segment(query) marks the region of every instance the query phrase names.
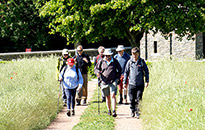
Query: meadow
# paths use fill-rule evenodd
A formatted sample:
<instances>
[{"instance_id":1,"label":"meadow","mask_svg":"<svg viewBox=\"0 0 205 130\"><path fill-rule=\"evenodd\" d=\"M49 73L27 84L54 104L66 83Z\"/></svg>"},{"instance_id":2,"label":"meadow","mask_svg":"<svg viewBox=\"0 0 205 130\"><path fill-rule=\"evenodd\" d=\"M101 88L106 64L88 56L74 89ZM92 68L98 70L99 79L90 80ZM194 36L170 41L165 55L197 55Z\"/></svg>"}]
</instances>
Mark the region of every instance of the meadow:
<instances>
[{"instance_id":1,"label":"meadow","mask_svg":"<svg viewBox=\"0 0 205 130\"><path fill-rule=\"evenodd\" d=\"M56 57L51 56L51 57L38 58L26 59L26 58L19 61L9 62L4 64L0 64L0 124L0 130L38 130L44 128L55 118L57 112L57 108L59 85L57 81L55 80L56 76Z\"/></svg>"},{"instance_id":2,"label":"meadow","mask_svg":"<svg viewBox=\"0 0 205 130\"><path fill-rule=\"evenodd\" d=\"M204 129L204 110L205 101L204 103L205 73L205 63L189 61L165 60L149 63L150 75L150 83L148 88L144 90L143 101L141 104L141 118L143 121L143 129L148 130L200 130ZM55 118L58 109L57 106L59 93L59 84L56 80L56 61L57 57L53 56L48 57L25 59L18 61L2 63L0 65L0 130L37 130L45 128ZM101 103L101 115L98 114L97 91L95 89L95 94L90 104L81 117L79 123L72 129L77 130L82 129L88 129L92 130L106 128L104 129L114 130L114 118L107 115L106 112L107 112L105 103ZM90 71L93 70L91 66ZM62 109L62 104L60 104L60 105Z\"/></svg>"},{"instance_id":3,"label":"meadow","mask_svg":"<svg viewBox=\"0 0 205 130\"><path fill-rule=\"evenodd\" d=\"M205 91L205 62L180 61L172 60L173 61L167 60L161 60L163 61L153 62L150 68L150 82L149 87L145 90L141 107L141 117L143 120L143 125L144 129L149 130L201 130L205 128L204 125L205 121L204 117L205 111L204 107L205 103L204 99Z\"/></svg>"}]
</instances>

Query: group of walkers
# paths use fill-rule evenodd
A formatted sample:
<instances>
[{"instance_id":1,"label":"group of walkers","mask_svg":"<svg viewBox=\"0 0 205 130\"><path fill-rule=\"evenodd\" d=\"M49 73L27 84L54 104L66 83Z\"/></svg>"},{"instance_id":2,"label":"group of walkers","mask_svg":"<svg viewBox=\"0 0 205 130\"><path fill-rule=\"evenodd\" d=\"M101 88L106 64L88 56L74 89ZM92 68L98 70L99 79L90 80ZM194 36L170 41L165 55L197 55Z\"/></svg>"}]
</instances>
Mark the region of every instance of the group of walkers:
<instances>
[{"instance_id":1,"label":"group of walkers","mask_svg":"<svg viewBox=\"0 0 205 130\"><path fill-rule=\"evenodd\" d=\"M135 47L131 49L131 56L125 52L125 49L123 45L118 45L116 50L117 54L112 57L113 53L111 49L105 49L102 45L98 49L99 55L95 58L94 63L94 72L98 78L98 83L101 90L102 98L102 102L106 102L107 107L109 116L117 117L116 108L116 94L119 87L119 93L120 97L119 104L123 104L123 102L127 105L127 92L129 96L130 102L131 117L139 118L139 102L141 101L144 89L144 87L148 87L149 81L149 71L147 66L144 60L140 56L140 52L139 48ZM75 115L75 105L81 105L81 100L84 99L83 104L87 104L87 97L88 93L87 89L88 83L88 68L91 64L89 56L83 52L83 48L82 45L77 45L77 52L72 58L69 54L68 50L64 49L62 52L62 57L59 58L57 68L59 76L58 80L60 81L62 89L62 96L64 104L67 108L67 116ZM145 76L145 82L143 81ZM75 97L77 92L77 97Z\"/></svg>"}]
</instances>

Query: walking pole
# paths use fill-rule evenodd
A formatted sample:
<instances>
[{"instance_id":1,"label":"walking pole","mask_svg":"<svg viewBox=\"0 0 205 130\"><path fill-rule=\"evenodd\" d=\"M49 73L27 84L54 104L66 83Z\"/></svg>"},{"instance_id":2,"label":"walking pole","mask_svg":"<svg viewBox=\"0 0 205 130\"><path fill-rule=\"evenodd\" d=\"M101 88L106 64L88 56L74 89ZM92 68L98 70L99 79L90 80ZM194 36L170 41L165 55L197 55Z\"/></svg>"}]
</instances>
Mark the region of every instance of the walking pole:
<instances>
[{"instance_id":1,"label":"walking pole","mask_svg":"<svg viewBox=\"0 0 205 130\"><path fill-rule=\"evenodd\" d=\"M59 111L59 102L60 98L61 86L61 82L60 80L59 91L58 96L57 109L57 114Z\"/></svg>"},{"instance_id":2,"label":"walking pole","mask_svg":"<svg viewBox=\"0 0 205 130\"><path fill-rule=\"evenodd\" d=\"M101 83L100 78L98 78L98 114L100 114L100 88L101 90L100 85L100 81Z\"/></svg>"}]
</instances>

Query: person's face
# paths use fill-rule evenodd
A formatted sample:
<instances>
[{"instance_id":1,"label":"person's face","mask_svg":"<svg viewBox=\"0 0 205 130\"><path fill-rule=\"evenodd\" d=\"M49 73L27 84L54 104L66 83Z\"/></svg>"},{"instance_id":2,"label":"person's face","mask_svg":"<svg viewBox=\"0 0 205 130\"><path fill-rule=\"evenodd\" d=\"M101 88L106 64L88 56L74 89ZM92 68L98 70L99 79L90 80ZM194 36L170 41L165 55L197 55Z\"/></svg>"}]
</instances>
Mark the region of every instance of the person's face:
<instances>
[{"instance_id":1,"label":"person's face","mask_svg":"<svg viewBox=\"0 0 205 130\"><path fill-rule=\"evenodd\" d=\"M64 54L63 56L64 58L68 58L68 54Z\"/></svg>"},{"instance_id":2,"label":"person's face","mask_svg":"<svg viewBox=\"0 0 205 130\"><path fill-rule=\"evenodd\" d=\"M99 49L99 53L102 57L103 56L104 50L105 49L101 49L100 51Z\"/></svg>"},{"instance_id":3,"label":"person's face","mask_svg":"<svg viewBox=\"0 0 205 130\"><path fill-rule=\"evenodd\" d=\"M132 52L132 56L136 61L138 59L139 53L137 52L133 53L135 52Z\"/></svg>"},{"instance_id":4,"label":"person's face","mask_svg":"<svg viewBox=\"0 0 205 130\"><path fill-rule=\"evenodd\" d=\"M105 55L107 61L110 61L111 59L111 55Z\"/></svg>"},{"instance_id":5,"label":"person's face","mask_svg":"<svg viewBox=\"0 0 205 130\"><path fill-rule=\"evenodd\" d=\"M74 67L72 66L74 65L69 65L70 68Z\"/></svg>"},{"instance_id":6,"label":"person's face","mask_svg":"<svg viewBox=\"0 0 205 130\"><path fill-rule=\"evenodd\" d=\"M77 53L80 55L82 55L83 51L84 50L80 47L77 48Z\"/></svg>"},{"instance_id":7,"label":"person's face","mask_svg":"<svg viewBox=\"0 0 205 130\"><path fill-rule=\"evenodd\" d=\"M120 51L118 51L118 53L121 57L123 54L124 50Z\"/></svg>"}]
</instances>

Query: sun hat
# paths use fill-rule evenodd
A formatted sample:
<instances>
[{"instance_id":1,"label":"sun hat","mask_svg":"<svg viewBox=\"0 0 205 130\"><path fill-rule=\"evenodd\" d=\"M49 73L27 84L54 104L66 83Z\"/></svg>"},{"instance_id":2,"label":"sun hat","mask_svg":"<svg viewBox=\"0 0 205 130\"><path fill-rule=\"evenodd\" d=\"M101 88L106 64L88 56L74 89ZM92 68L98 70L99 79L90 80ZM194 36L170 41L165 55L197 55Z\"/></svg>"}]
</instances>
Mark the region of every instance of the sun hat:
<instances>
[{"instance_id":1,"label":"sun hat","mask_svg":"<svg viewBox=\"0 0 205 130\"><path fill-rule=\"evenodd\" d=\"M125 50L124 45L118 45L117 49L116 50L116 51L120 51Z\"/></svg>"},{"instance_id":2,"label":"sun hat","mask_svg":"<svg viewBox=\"0 0 205 130\"><path fill-rule=\"evenodd\" d=\"M114 53L110 50L112 49L105 49L104 53L102 54L105 55L112 55Z\"/></svg>"},{"instance_id":3,"label":"sun hat","mask_svg":"<svg viewBox=\"0 0 205 130\"><path fill-rule=\"evenodd\" d=\"M68 54L68 49L63 49L62 51L62 55Z\"/></svg>"},{"instance_id":4,"label":"sun hat","mask_svg":"<svg viewBox=\"0 0 205 130\"><path fill-rule=\"evenodd\" d=\"M75 62L73 58L69 58L67 61L68 66L69 65L73 65Z\"/></svg>"}]
</instances>

